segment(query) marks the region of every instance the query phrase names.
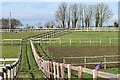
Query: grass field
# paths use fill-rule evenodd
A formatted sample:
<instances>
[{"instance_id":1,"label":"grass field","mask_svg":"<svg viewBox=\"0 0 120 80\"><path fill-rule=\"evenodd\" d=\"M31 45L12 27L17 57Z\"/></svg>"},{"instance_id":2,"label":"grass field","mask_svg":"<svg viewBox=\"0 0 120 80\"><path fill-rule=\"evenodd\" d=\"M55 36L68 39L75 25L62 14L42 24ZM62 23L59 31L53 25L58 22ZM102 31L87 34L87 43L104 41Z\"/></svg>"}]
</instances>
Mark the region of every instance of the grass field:
<instances>
[{"instance_id":1,"label":"grass field","mask_svg":"<svg viewBox=\"0 0 120 80\"><path fill-rule=\"evenodd\" d=\"M38 70L38 68L31 51L30 45L25 43L24 44L22 48L23 49L22 62L20 67L20 71L18 77L19 78L31 78L35 80L37 78L43 78L42 72ZM54 37L61 38L117 38L118 36L118 32L72 32L65 35L57 36ZM69 47L63 46L58 45L50 46L49 44L49 47L53 49L53 51L56 51L54 57L56 54L59 55L61 56L63 52L64 54L62 55L78 56L84 56L85 54L86 53L82 54L79 54L80 51L78 50L79 51L75 53L74 50L78 48L79 46L74 47L72 44L70 49L67 48ZM19 46L3 46L2 50L4 51L2 52L4 57L14 57L18 56L19 52ZM42 33L42 32L37 33L33 32L26 32L24 33L4 33L2 34L3 38L3 39L14 38L26 38L30 36L36 35ZM40 56L43 56L44 58L48 58L51 56L48 54L46 54L44 48L45 50L48 46L42 46L42 47L37 44L34 45L36 45L36 49ZM104 71L112 73L116 74L117 73L117 69L109 69ZM86 78L90 78L93 76L85 74L83 76ZM108 48L106 51L110 52ZM59 50L59 54L58 52L55 50ZM99 55L105 55L103 54L105 53L101 54ZM93 49L89 50L92 51L93 51ZM92 55L92 53L88 54L91 55ZM60 48L64 48L64 50L62 49ZM115 49L115 47L112 48ZM68 50L66 51L65 49L66 49ZM84 51L86 51L85 48ZM101 51L103 50L98 50L100 51ZM66 54L65 54L66 52L68 53ZM49 51L48 48L47 50ZM95 49L96 50L97 52L97 49ZM117 50L112 50L115 51ZM52 52L51 53L53 54ZM72 53L69 53L70 52ZM78 54L80 55L77 55Z\"/></svg>"},{"instance_id":2,"label":"grass field","mask_svg":"<svg viewBox=\"0 0 120 80\"><path fill-rule=\"evenodd\" d=\"M30 36L33 36L44 32L20 32L16 33L12 32L14 33L2 33L2 39L22 39L26 38Z\"/></svg>"},{"instance_id":3,"label":"grass field","mask_svg":"<svg viewBox=\"0 0 120 80\"><path fill-rule=\"evenodd\" d=\"M102 44L103 45L97 44L98 45L94 44L90 45L88 42L88 44L84 44L84 46L82 43L82 47L79 43L78 41L78 43L69 45L69 41L68 44L66 44L60 45L59 42L57 43L53 43L52 45L48 45L42 44L44 49L46 49L46 51L50 56L55 57L58 59L55 61L59 61L62 62L62 60L58 58L63 57L71 57L75 56L73 57L86 56L96 56L111 55L118 55L118 44L114 44L116 45L112 44L113 45ZM55 38L118 38L118 32L70 32L70 33L63 35L59 36L55 36ZM83 60L74 59L70 60L71 59L67 60L66 61L66 62L71 63L80 63L81 60L83 63ZM97 60L90 59L86 60L89 62L92 61L96 61L98 62L103 60L102 58L100 59L95 59ZM109 60L118 60L118 58L112 58L110 59L106 59ZM41 47L37 46L39 50L39 48ZM110 71L112 71L111 69Z\"/></svg>"},{"instance_id":4,"label":"grass field","mask_svg":"<svg viewBox=\"0 0 120 80\"><path fill-rule=\"evenodd\" d=\"M20 50L20 45L15 45L13 46L9 45L5 45L7 46L2 46L2 56L0 56L0 57L7 58L18 58L18 57Z\"/></svg>"},{"instance_id":5,"label":"grass field","mask_svg":"<svg viewBox=\"0 0 120 80\"><path fill-rule=\"evenodd\" d=\"M15 45L11 46L12 45L8 45L4 46L4 45L0 48L2 49L1 52L2 50L0 58L1 57L7 57L5 58L12 57L18 57L20 46L18 45L19 46ZM16 33L12 32L13 33L2 33L2 39L22 39L26 38L30 36L37 35L41 33L44 33L42 32L20 32Z\"/></svg>"},{"instance_id":6,"label":"grass field","mask_svg":"<svg viewBox=\"0 0 120 80\"><path fill-rule=\"evenodd\" d=\"M73 32L60 36L56 36L54 37L61 38L118 38L118 32Z\"/></svg>"}]
</instances>

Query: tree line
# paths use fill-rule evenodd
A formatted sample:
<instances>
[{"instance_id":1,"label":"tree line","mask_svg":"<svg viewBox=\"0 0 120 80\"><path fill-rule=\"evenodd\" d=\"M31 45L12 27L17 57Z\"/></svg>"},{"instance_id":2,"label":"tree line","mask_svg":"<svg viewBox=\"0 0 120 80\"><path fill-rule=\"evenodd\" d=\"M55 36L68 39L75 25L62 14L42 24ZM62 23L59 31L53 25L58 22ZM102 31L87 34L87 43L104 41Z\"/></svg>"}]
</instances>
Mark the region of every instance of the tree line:
<instances>
[{"instance_id":1,"label":"tree line","mask_svg":"<svg viewBox=\"0 0 120 80\"><path fill-rule=\"evenodd\" d=\"M55 19L55 20L48 21L42 26L40 22L36 25L39 28L44 28L42 27L49 28L55 28L53 27L62 28L70 28L85 27L89 27L93 26L97 27L101 27L105 26L103 24L109 20L113 15L112 11L110 10L109 5L103 3L99 3L94 5L87 5L76 3L66 3L64 2L60 4L56 10L54 15ZM8 18L2 18L1 20L0 18L0 23L1 23L0 27L2 26L3 29L9 29L9 28L13 29L20 25L21 26L22 24L19 19L12 18L11 20ZM113 24L114 27L118 27L118 22L115 21ZM34 26L29 26L27 23L26 28L34 28Z\"/></svg>"},{"instance_id":2,"label":"tree line","mask_svg":"<svg viewBox=\"0 0 120 80\"><path fill-rule=\"evenodd\" d=\"M19 19L11 18L12 19L7 18L4 18L0 19L0 24L1 22L0 27L3 29L16 29L18 26L22 26L22 24Z\"/></svg>"},{"instance_id":3,"label":"tree line","mask_svg":"<svg viewBox=\"0 0 120 80\"><path fill-rule=\"evenodd\" d=\"M82 27L88 27L93 26L98 27L102 27L104 22L110 19L110 18L113 14L108 5L103 3L101 3L94 5L88 5L88 6L81 4L73 3L75 4L68 5L68 4L64 2L65 3L61 3L57 9L55 13L55 18L58 23L59 23L61 28L66 28L66 27L68 28L73 27L71 28Z\"/></svg>"}]
</instances>

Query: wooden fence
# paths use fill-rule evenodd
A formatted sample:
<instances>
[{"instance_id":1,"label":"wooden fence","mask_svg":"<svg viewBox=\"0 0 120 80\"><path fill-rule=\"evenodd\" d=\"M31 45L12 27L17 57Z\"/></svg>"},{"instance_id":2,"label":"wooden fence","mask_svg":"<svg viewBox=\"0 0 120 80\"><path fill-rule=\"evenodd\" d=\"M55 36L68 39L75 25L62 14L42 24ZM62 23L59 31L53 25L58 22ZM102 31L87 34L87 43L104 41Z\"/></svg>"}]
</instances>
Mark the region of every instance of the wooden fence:
<instances>
[{"instance_id":1,"label":"wooden fence","mask_svg":"<svg viewBox=\"0 0 120 80\"><path fill-rule=\"evenodd\" d=\"M35 40L39 40L47 38L45 39L47 39L51 37L54 37L56 35L62 35L68 33L66 30L54 30L56 31L51 31L43 33L39 35L31 36L30 39Z\"/></svg>"},{"instance_id":2,"label":"wooden fence","mask_svg":"<svg viewBox=\"0 0 120 80\"><path fill-rule=\"evenodd\" d=\"M101 44L99 45L104 44L110 44L110 45L114 44L118 44L118 42L120 39L120 38L43 38L45 39L35 38L37 39L33 39L35 43L48 44L52 45L50 44L56 44L57 43L61 45L63 44L67 44L71 45L76 43L80 45L85 44L91 44L89 45L96 44Z\"/></svg>"},{"instance_id":3,"label":"wooden fence","mask_svg":"<svg viewBox=\"0 0 120 80\"><path fill-rule=\"evenodd\" d=\"M16 78L19 68L22 58L22 41L20 44L20 51L19 56L17 60L18 61L16 61L13 63L9 65L4 66L0 68L0 79L5 80L12 80L13 79L14 80ZM3 61L4 61L4 60L3 59Z\"/></svg>"},{"instance_id":4,"label":"wooden fence","mask_svg":"<svg viewBox=\"0 0 120 80\"><path fill-rule=\"evenodd\" d=\"M4 66L9 65L5 63L9 61L9 62L12 61L10 62L16 61L14 62L18 61L18 58L0 58L0 62L3 64L0 64L0 67L4 67Z\"/></svg>"},{"instance_id":5,"label":"wooden fence","mask_svg":"<svg viewBox=\"0 0 120 80\"><path fill-rule=\"evenodd\" d=\"M98 59L98 61L100 57L102 59L102 63L101 66L103 64L104 65L104 69L108 68L107 67L107 64L116 64L120 63L118 60L116 61L108 61L107 59L111 58L115 58L118 59L119 56L120 58L120 55L105 55L103 56L85 56L81 57L83 56L79 57L62 57L63 61L63 63L66 63L66 60L70 59L68 60L72 59L76 59L81 60L82 58L83 62L84 63L71 63L71 65L84 65L85 68L88 64L89 65L94 64L92 65L100 64L101 61L97 62L89 62L86 60L91 59L95 59L93 60Z\"/></svg>"},{"instance_id":6,"label":"wooden fence","mask_svg":"<svg viewBox=\"0 0 120 80\"><path fill-rule=\"evenodd\" d=\"M67 69L67 76L68 80L71 80L72 76L71 74L72 74L71 72L72 70L77 71L77 75L79 80L82 79L82 73L87 73L93 75L93 79L95 80L99 77L97 76L108 79L120 80L120 74L115 75L115 74L106 73L106 72L97 71L97 69L93 69L92 71L92 69L84 68L80 66L71 66L71 64L57 63L50 60L47 60L49 61L43 59L40 57L39 56L36 51L34 46L32 40L30 40L30 43L33 54L36 62L40 70L45 74L46 78L51 79L49 78L54 78L54 80L60 79L60 78L64 80L65 76L66 72L65 74L65 69Z\"/></svg>"},{"instance_id":7,"label":"wooden fence","mask_svg":"<svg viewBox=\"0 0 120 80\"><path fill-rule=\"evenodd\" d=\"M109 31L119 31L119 28L115 27L86 27L82 28L71 28L70 31L74 31L87 32L93 32L106 31L106 32Z\"/></svg>"},{"instance_id":8,"label":"wooden fence","mask_svg":"<svg viewBox=\"0 0 120 80\"><path fill-rule=\"evenodd\" d=\"M19 57L17 61L9 65L7 63L6 65L1 67L0 70L0 79L5 80L10 80L8 79L12 80L10 79L16 79L16 78L19 68L22 58L22 41L29 40L29 38L34 38L38 37L43 38L47 38L53 36L57 34L64 34L65 31L63 30L54 30L56 31L52 31L44 33L40 35L37 35L29 37L25 39L4 39L0 42L3 42L0 44L11 44L12 45L16 43L16 44L20 44L20 51ZM3 59L5 58L1 59L1 62L2 60L4 64L5 62L6 61L9 59ZM37 58L38 57L35 57L35 61ZM20 40L20 43L19 42Z\"/></svg>"},{"instance_id":9,"label":"wooden fence","mask_svg":"<svg viewBox=\"0 0 120 80\"><path fill-rule=\"evenodd\" d=\"M63 28L35 28L31 29L0 29L0 32L3 32L1 33L6 32L39 32L44 31L45 32L58 30L63 30Z\"/></svg>"},{"instance_id":10,"label":"wooden fence","mask_svg":"<svg viewBox=\"0 0 120 80\"><path fill-rule=\"evenodd\" d=\"M4 45L13 45L17 44L18 45L19 44L20 46L20 44L22 40L23 39L2 39L1 43L2 42L1 44Z\"/></svg>"},{"instance_id":11,"label":"wooden fence","mask_svg":"<svg viewBox=\"0 0 120 80\"><path fill-rule=\"evenodd\" d=\"M87 32L94 31L92 32L105 31L119 31L119 28L115 27L86 27L82 28L76 28L64 29L65 30L74 31ZM48 31L60 30L64 30L62 29L64 28L34 28L32 29L0 29L0 32L35 32Z\"/></svg>"}]
</instances>

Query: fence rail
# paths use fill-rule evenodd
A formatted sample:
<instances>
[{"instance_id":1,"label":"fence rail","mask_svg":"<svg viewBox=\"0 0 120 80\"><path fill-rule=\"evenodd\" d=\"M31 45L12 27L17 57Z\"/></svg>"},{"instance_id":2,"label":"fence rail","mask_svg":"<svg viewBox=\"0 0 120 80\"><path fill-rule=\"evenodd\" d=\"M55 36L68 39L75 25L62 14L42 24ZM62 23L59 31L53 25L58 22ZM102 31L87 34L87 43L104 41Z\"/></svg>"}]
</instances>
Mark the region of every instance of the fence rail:
<instances>
[{"instance_id":1,"label":"fence rail","mask_svg":"<svg viewBox=\"0 0 120 80\"><path fill-rule=\"evenodd\" d=\"M15 61L14 62L18 61L18 58L0 58L0 62L3 64L0 64L0 68L1 67L5 66L10 65L5 63L9 61L10 62L13 61L11 62Z\"/></svg>"},{"instance_id":2,"label":"fence rail","mask_svg":"<svg viewBox=\"0 0 120 80\"><path fill-rule=\"evenodd\" d=\"M72 28L68 29L60 28L40 28L26 29L0 29L0 32L34 32L47 31L61 30L62 30L65 29L63 30L75 31L79 31L83 32L86 31L87 32L92 31L96 32L101 31L119 31L119 28L115 27L85 27L83 28Z\"/></svg>"},{"instance_id":3,"label":"fence rail","mask_svg":"<svg viewBox=\"0 0 120 80\"><path fill-rule=\"evenodd\" d=\"M14 80L16 77L18 73L19 67L21 62L22 56L22 42L21 40L20 47L20 51L18 59L14 58L16 59L4 59L6 60L2 59L0 60L2 61L15 60L15 62L9 65L8 65L1 67L0 68L0 79L3 80L12 80L13 79Z\"/></svg>"},{"instance_id":4,"label":"fence rail","mask_svg":"<svg viewBox=\"0 0 120 80\"><path fill-rule=\"evenodd\" d=\"M85 68L87 65L94 64L92 65L100 64L101 61L97 62L96 61L94 62L88 62L88 59L95 59L93 60L97 59L102 58L102 62L101 66L103 64L105 70L107 68L107 64L116 64L120 63L117 59L117 61L108 60L110 61L106 60L112 58L116 58L120 57L120 55L106 55L102 56L88 56L74 57L63 57L59 58L61 57L58 58L63 60L62 62L65 63L67 63L66 60L74 59L83 60L83 63L71 63L71 65L76 65L74 66L80 65L84 65ZM55 58L53 57L54 60L59 59L57 58Z\"/></svg>"},{"instance_id":5,"label":"fence rail","mask_svg":"<svg viewBox=\"0 0 120 80\"><path fill-rule=\"evenodd\" d=\"M22 40L23 39L2 39L0 44L4 45L8 45L9 43L9 45L20 44Z\"/></svg>"},{"instance_id":6,"label":"fence rail","mask_svg":"<svg viewBox=\"0 0 120 80\"><path fill-rule=\"evenodd\" d=\"M67 67L67 73L68 79L71 79L72 78L71 74L71 70L74 70L78 72L77 76L78 74L78 79L82 79L82 72L87 73L93 75L93 77L95 80L98 76L104 78L110 79L115 78L113 79L118 80L116 79L120 80L119 76L120 78L120 75L119 74L115 75L115 74L106 73L106 72L97 71L97 69L91 70L93 69L83 68L80 66L75 67L77 66L71 66L71 64L57 63L52 61L48 61L44 60L40 57L39 56L36 51L34 46L32 40L30 40L30 43L32 50L34 56L37 64L38 64L39 69L43 71L43 72L46 76L47 79L48 77L48 79L52 77L52 78L56 79L55 80L60 78L64 79L65 77L65 70Z\"/></svg>"},{"instance_id":7,"label":"fence rail","mask_svg":"<svg viewBox=\"0 0 120 80\"><path fill-rule=\"evenodd\" d=\"M99 45L106 44L110 44L110 45L114 44L118 44L118 42L120 39L120 38L43 38L45 39L35 38L37 39L33 39L35 43L48 44L52 45L50 44L56 44L57 43L61 45L63 44L67 44L71 45L75 43L80 44L81 45L86 43L91 45L92 44L101 44Z\"/></svg>"}]
</instances>

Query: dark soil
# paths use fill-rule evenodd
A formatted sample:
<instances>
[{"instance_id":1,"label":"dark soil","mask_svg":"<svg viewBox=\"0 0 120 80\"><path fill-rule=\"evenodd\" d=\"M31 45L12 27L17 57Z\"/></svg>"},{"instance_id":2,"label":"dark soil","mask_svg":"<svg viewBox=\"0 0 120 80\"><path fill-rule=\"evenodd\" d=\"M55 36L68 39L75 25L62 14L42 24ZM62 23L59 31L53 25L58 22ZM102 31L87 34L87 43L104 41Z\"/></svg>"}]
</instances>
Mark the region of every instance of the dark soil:
<instances>
[{"instance_id":1,"label":"dark soil","mask_svg":"<svg viewBox=\"0 0 120 80\"><path fill-rule=\"evenodd\" d=\"M96 56L111 55L118 55L118 46L48 46L50 47L46 47L46 51L47 49L51 54L53 57L72 57L87 56Z\"/></svg>"},{"instance_id":2,"label":"dark soil","mask_svg":"<svg viewBox=\"0 0 120 80\"><path fill-rule=\"evenodd\" d=\"M63 57L73 57L88 56L97 56L112 55L118 55L118 46L50 46L45 48L47 49L45 50L49 51L50 54L51 52L52 57L55 57L55 60L54 58L52 59L58 62L63 62L62 56ZM65 63L67 63L76 65L80 65L84 66L80 63L84 63L84 59L79 59L81 58L77 59L73 58L74 59L65 59ZM87 61L87 63L91 63L104 61L104 58L88 58ZM107 58L107 62L112 61L118 61L118 57L115 57L111 58ZM118 64L107 64L107 67L118 67ZM94 66L96 65L87 65L87 67L92 68L96 67Z\"/></svg>"}]
</instances>

